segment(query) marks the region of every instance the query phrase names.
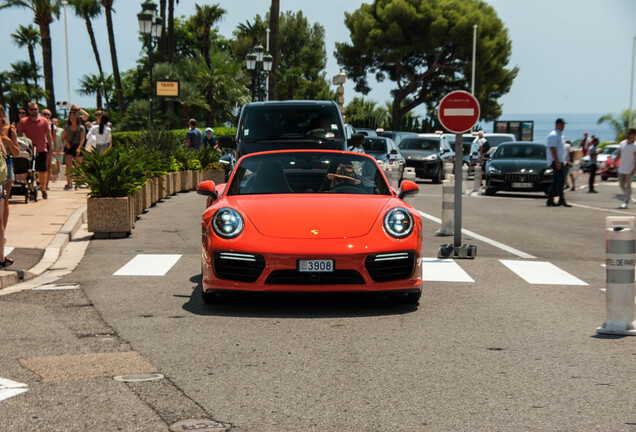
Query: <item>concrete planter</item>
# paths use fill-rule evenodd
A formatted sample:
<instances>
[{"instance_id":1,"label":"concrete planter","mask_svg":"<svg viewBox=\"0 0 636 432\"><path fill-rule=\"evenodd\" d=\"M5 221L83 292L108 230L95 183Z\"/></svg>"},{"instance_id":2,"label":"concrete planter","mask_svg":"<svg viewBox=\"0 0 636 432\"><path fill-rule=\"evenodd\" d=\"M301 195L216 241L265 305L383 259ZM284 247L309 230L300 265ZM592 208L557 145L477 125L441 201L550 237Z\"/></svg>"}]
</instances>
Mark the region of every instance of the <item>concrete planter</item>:
<instances>
[{"instance_id":1,"label":"concrete planter","mask_svg":"<svg viewBox=\"0 0 636 432\"><path fill-rule=\"evenodd\" d=\"M147 180L143 187L144 191L144 208L147 209L151 207L152 205L152 193L150 180Z\"/></svg>"},{"instance_id":2,"label":"concrete planter","mask_svg":"<svg viewBox=\"0 0 636 432\"><path fill-rule=\"evenodd\" d=\"M135 214L135 218L139 216L143 212L144 206L143 208L144 202L144 197L143 186L142 188L135 192L134 199Z\"/></svg>"},{"instance_id":3,"label":"concrete planter","mask_svg":"<svg viewBox=\"0 0 636 432\"><path fill-rule=\"evenodd\" d=\"M164 176L158 177L159 195L159 199L164 200L167 196L167 179L165 175Z\"/></svg>"},{"instance_id":4,"label":"concrete planter","mask_svg":"<svg viewBox=\"0 0 636 432\"><path fill-rule=\"evenodd\" d=\"M130 196L129 197L107 198L87 198L87 219L88 231L94 233L95 237L103 238L114 237L124 237L129 235L134 225L135 214L134 205L134 197Z\"/></svg>"},{"instance_id":5,"label":"concrete planter","mask_svg":"<svg viewBox=\"0 0 636 432\"><path fill-rule=\"evenodd\" d=\"M148 181L150 181L151 189L151 196L152 196L151 200L153 205L157 203L159 200L159 185L158 180L157 178L153 178Z\"/></svg>"},{"instance_id":6,"label":"concrete planter","mask_svg":"<svg viewBox=\"0 0 636 432\"><path fill-rule=\"evenodd\" d=\"M174 194L174 190L173 173L168 173L164 176L166 177L167 187L167 195L170 196Z\"/></svg>"},{"instance_id":7,"label":"concrete planter","mask_svg":"<svg viewBox=\"0 0 636 432\"><path fill-rule=\"evenodd\" d=\"M172 179L173 185L173 193L175 193L180 192L181 188L181 173L179 172L173 172L172 175L173 175Z\"/></svg>"},{"instance_id":8,"label":"concrete planter","mask_svg":"<svg viewBox=\"0 0 636 432\"><path fill-rule=\"evenodd\" d=\"M200 170L194 170L196 171L192 171L193 175L193 181L192 190L196 190L197 185L202 181L203 176L203 172Z\"/></svg>"},{"instance_id":9,"label":"concrete planter","mask_svg":"<svg viewBox=\"0 0 636 432\"><path fill-rule=\"evenodd\" d=\"M192 172L190 171L184 171L182 172L181 173L181 191L183 192L192 190Z\"/></svg>"},{"instance_id":10,"label":"concrete planter","mask_svg":"<svg viewBox=\"0 0 636 432\"><path fill-rule=\"evenodd\" d=\"M217 185L224 183L225 183L225 171L223 170L213 170L210 178L208 179L211 180Z\"/></svg>"}]
</instances>

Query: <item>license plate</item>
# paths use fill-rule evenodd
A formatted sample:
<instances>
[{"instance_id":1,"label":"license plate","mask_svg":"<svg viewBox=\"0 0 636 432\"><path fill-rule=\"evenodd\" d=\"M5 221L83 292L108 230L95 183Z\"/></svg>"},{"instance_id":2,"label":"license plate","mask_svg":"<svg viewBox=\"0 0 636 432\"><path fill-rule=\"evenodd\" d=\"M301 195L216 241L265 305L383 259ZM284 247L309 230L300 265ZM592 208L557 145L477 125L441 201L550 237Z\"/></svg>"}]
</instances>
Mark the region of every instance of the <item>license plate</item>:
<instances>
[{"instance_id":1,"label":"license plate","mask_svg":"<svg viewBox=\"0 0 636 432\"><path fill-rule=\"evenodd\" d=\"M531 188L533 187L533 183L529 182L513 182L512 185L513 188Z\"/></svg>"},{"instance_id":2,"label":"license plate","mask_svg":"<svg viewBox=\"0 0 636 432\"><path fill-rule=\"evenodd\" d=\"M326 259L308 259L306 260L298 260L298 271L301 272L334 272L334 260Z\"/></svg>"}]
</instances>

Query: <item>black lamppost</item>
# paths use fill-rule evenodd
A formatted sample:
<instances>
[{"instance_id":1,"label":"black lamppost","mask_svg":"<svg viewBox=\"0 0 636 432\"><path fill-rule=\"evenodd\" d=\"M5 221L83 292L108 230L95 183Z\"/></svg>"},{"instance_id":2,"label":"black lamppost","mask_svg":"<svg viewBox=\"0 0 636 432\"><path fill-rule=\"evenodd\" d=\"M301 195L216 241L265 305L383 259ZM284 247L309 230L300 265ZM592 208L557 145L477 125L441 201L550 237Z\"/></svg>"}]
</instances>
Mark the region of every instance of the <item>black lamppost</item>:
<instances>
[{"instance_id":1,"label":"black lamppost","mask_svg":"<svg viewBox=\"0 0 636 432\"><path fill-rule=\"evenodd\" d=\"M161 37L163 19L157 15L157 4L150 0L146 0L142 5L142 12L137 15L141 34L147 35L147 48L149 60L149 119L150 129L152 129L153 119L153 78L152 71L153 67L152 54L152 40L157 39Z\"/></svg>"},{"instance_id":2,"label":"black lamppost","mask_svg":"<svg viewBox=\"0 0 636 432\"><path fill-rule=\"evenodd\" d=\"M246 61L247 69L252 71L252 101L256 101L256 87L258 87L258 101L268 100L268 95L263 95L263 89L262 91L263 83L268 79L273 63L273 56L265 51L262 45L259 44L254 46L252 51L246 57ZM259 69L259 64L261 65L261 69Z\"/></svg>"}]
</instances>

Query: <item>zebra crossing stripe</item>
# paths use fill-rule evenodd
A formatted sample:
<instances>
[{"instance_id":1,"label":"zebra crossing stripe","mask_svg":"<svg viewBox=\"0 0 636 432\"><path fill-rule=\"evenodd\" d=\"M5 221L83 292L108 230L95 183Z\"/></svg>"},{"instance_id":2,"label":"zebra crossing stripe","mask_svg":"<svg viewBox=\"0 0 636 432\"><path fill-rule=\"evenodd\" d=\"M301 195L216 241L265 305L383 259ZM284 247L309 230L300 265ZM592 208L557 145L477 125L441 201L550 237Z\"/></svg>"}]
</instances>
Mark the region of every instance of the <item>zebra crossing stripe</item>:
<instances>
[{"instance_id":1,"label":"zebra crossing stripe","mask_svg":"<svg viewBox=\"0 0 636 432\"><path fill-rule=\"evenodd\" d=\"M164 276L176 263L180 259L181 255L159 254L138 254L125 265L115 272L113 275L118 276Z\"/></svg>"},{"instance_id":2,"label":"zebra crossing stripe","mask_svg":"<svg viewBox=\"0 0 636 432\"><path fill-rule=\"evenodd\" d=\"M425 281L450 282L475 282L454 260L433 258L422 258L422 280Z\"/></svg>"},{"instance_id":3,"label":"zebra crossing stripe","mask_svg":"<svg viewBox=\"0 0 636 432\"><path fill-rule=\"evenodd\" d=\"M500 260L500 262L527 282L531 284L556 285L570 285L587 286L588 284L554 265L548 262L530 261Z\"/></svg>"},{"instance_id":4,"label":"zebra crossing stripe","mask_svg":"<svg viewBox=\"0 0 636 432\"><path fill-rule=\"evenodd\" d=\"M27 391L28 391L26 384L21 383L14 381L8 379L0 378L0 401L16 396Z\"/></svg>"}]
</instances>

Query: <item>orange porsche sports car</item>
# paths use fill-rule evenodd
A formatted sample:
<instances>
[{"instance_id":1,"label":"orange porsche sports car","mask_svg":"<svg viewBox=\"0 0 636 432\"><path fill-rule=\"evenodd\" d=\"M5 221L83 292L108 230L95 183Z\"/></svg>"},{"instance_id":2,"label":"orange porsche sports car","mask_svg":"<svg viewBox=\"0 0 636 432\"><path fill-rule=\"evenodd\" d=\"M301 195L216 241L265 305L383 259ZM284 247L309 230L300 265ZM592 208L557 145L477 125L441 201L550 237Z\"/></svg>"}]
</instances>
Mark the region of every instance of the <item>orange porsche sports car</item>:
<instances>
[{"instance_id":1,"label":"orange porsche sports car","mask_svg":"<svg viewBox=\"0 0 636 432\"><path fill-rule=\"evenodd\" d=\"M418 193L418 186L411 181L403 180L399 193L392 189L375 159L365 154L327 150L284 150L249 154L240 159L225 188L207 180L198 185L197 192L210 197L207 208L202 216L202 292L205 303L218 302L220 293L247 291L274 292L388 292L409 303L418 304L421 294L421 270L422 222L418 211L402 200L405 196Z\"/></svg>"}]
</instances>

